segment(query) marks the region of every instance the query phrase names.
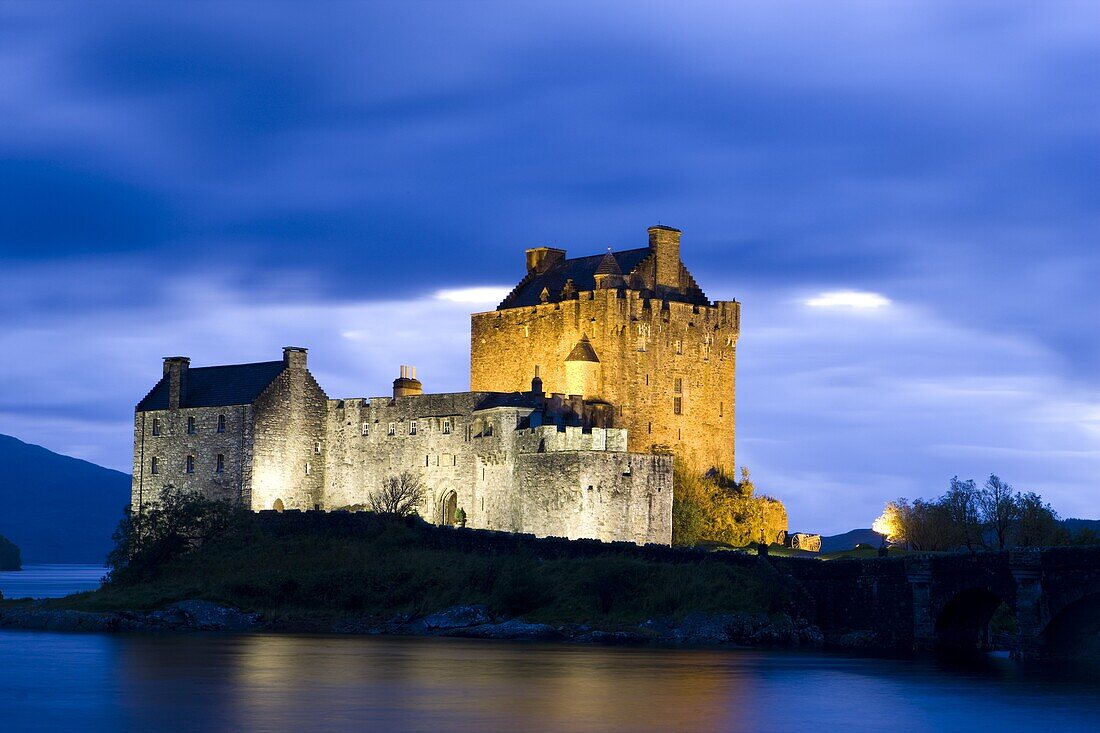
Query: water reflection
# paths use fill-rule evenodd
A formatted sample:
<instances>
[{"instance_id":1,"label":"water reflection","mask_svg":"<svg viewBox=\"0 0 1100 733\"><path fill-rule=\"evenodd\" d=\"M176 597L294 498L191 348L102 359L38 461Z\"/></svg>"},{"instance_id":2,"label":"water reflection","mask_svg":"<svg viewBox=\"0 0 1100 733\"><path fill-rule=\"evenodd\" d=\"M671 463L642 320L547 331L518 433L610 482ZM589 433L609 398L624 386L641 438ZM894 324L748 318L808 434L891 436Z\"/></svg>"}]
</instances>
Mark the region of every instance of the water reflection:
<instances>
[{"instance_id":1,"label":"water reflection","mask_svg":"<svg viewBox=\"0 0 1100 733\"><path fill-rule=\"evenodd\" d=\"M453 731L761 731L770 730L1009 731L1042 730L1056 725L1060 733L1100 729L1100 690L1095 679L1068 686L1044 674L1023 674L1007 660L995 660L983 669L940 669L933 663L901 662L805 654L734 651L621 649L528 645L459 640L289 636L106 636L0 632L0 730L167 731Z\"/></svg>"}]
</instances>

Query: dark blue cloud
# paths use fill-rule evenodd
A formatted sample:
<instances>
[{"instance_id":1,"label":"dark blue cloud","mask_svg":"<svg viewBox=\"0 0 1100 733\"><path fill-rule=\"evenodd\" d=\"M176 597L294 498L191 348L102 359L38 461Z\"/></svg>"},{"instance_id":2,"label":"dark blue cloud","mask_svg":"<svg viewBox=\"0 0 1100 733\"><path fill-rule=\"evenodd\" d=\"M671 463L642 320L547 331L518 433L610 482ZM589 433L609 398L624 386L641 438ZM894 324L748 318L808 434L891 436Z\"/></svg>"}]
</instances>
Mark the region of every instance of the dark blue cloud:
<instances>
[{"instance_id":1,"label":"dark blue cloud","mask_svg":"<svg viewBox=\"0 0 1100 733\"><path fill-rule=\"evenodd\" d=\"M123 358L165 338L163 302L185 303L197 284L217 284L216 297L232 293L237 314L286 302L304 309L422 298L440 288L513 283L522 273L522 248L549 243L580 253L643 245L646 226L658 220L684 228L684 257L711 297L745 296L745 323L771 333L785 303L822 290L853 288L885 293L897 303L919 305L938 336L967 333L994 350L1002 333L1013 335L1013 360L1067 391L1057 399L1088 404L1099 388L1100 268L1100 122L1094 101L1100 66L1100 12L1090 3L893 3L683 4L674 11L633 4L265 4L0 6L0 172L0 252L10 276L0 297L6 318L0 336L21 342L43 320L63 344L68 321L129 318L104 349ZM798 401L745 421L757 435L816 430L817 421L841 420L827 411L799 418ZM929 373L952 374L950 358L930 343ZM0 392L0 413L28 415L28 403ZM816 444L822 455L861 456L835 439ZM882 446L873 464L879 473L904 459ZM741 404L752 405L753 381L741 381ZM198 333L197 311L188 322L171 321L182 331ZM894 361L862 379L899 373ZM907 440L932 428L915 418ZM1050 357L1019 360L1029 347ZM800 365L792 355L787 374L794 381Z\"/></svg>"}]
</instances>

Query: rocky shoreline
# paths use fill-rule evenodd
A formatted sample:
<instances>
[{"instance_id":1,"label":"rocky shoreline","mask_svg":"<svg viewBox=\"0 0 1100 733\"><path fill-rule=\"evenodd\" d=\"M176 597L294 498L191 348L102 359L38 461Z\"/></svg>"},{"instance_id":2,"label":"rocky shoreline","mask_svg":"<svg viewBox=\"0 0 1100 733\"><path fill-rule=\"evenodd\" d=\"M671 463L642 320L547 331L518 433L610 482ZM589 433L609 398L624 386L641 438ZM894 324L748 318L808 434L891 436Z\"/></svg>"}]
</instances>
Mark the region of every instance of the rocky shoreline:
<instances>
[{"instance_id":1,"label":"rocky shoreline","mask_svg":"<svg viewBox=\"0 0 1100 733\"><path fill-rule=\"evenodd\" d=\"M325 628L272 619L205 601L193 600L173 604L164 609L147 612L125 611L98 612L44 608L39 605L0 608L0 629L78 632L200 632L233 633L273 632L279 633L322 632L339 634L453 637L522 641L561 642L588 644L696 646L733 645L737 646L818 648L826 645L822 631L803 619L793 619L786 614L770 615L761 613L691 614L676 622L670 619L651 619L632 629L605 631L582 624L554 625L528 622L521 618L493 617L484 606L463 605L418 618L399 616L380 624L344 619Z\"/></svg>"}]
</instances>

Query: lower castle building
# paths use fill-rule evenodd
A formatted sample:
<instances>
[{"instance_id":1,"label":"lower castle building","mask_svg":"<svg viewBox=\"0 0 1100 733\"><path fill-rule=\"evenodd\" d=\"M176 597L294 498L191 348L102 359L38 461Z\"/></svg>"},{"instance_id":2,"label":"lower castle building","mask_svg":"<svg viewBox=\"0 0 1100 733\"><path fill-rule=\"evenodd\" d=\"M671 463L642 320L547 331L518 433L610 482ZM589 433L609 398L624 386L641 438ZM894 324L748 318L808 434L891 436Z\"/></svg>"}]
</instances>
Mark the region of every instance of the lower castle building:
<instances>
[{"instance_id":1,"label":"lower castle building","mask_svg":"<svg viewBox=\"0 0 1100 733\"><path fill-rule=\"evenodd\" d=\"M464 514L466 526L548 536L671 544L672 455L627 452L627 431L611 426L613 409L607 403L545 392L536 376L528 392L476 392L424 394L413 370L404 366L391 396L330 400L307 369L305 349L287 347L281 361L193 368L186 357L165 358L163 377L136 408L132 508L139 513L167 485L193 490L255 510L362 509L387 479L411 471L427 490L417 512L428 521L452 525Z\"/></svg>"}]
</instances>

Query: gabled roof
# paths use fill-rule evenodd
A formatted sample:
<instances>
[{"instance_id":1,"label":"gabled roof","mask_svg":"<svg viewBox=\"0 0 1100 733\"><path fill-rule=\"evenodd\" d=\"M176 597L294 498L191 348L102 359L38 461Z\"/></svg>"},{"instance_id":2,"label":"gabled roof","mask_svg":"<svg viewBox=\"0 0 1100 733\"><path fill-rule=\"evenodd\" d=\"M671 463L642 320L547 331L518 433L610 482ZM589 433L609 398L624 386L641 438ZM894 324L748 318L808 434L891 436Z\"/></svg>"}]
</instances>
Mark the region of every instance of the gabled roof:
<instances>
[{"instance_id":1,"label":"gabled roof","mask_svg":"<svg viewBox=\"0 0 1100 733\"><path fill-rule=\"evenodd\" d=\"M596 289L595 276L609 254L600 254L592 256L561 260L551 265L545 273L528 275L500 305L498 309L537 305L541 303L540 295L545 287L552 302L560 300L562 290L568 280L572 280L575 291L588 291ZM634 271L652 252L648 247L610 253L621 274L628 274Z\"/></svg>"},{"instance_id":2,"label":"gabled roof","mask_svg":"<svg viewBox=\"0 0 1100 733\"><path fill-rule=\"evenodd\" d=\"M246 364L190 368L186 370L180 404L180 408L205 407L214 407L251 404L279 376L285 367L284 360ZM137 406L136 412L169 409L169 380L165 375Z\"/></svg>"}]
</instances>

